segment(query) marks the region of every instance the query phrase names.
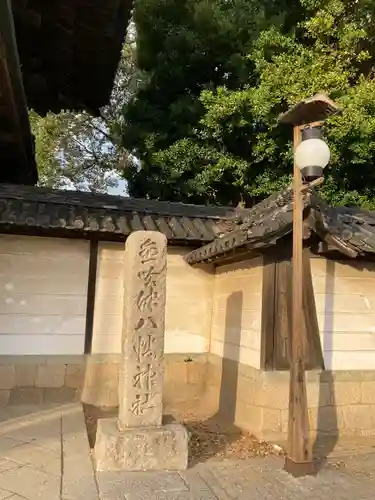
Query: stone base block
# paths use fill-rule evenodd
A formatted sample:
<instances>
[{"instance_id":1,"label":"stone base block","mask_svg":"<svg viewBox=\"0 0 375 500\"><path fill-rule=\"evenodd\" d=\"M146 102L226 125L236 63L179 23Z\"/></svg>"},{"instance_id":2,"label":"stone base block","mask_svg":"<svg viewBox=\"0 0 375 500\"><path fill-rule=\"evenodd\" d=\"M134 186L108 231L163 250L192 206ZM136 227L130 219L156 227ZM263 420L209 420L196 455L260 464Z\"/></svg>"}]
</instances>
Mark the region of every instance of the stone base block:
<instances>
[{"instance_id":1,"label":"stone base block","mask_svg":"<svg viewBox=\"0 0 375 500\"><path fill-rule=\"evenodd\" d=\"M95 448L95 462L97 471L134 471L183 470L187 469L188 459L188 433L183 425L175 423L155 427L135 428L119 431L117 425L117 419L100 419L98 423Z\"/></svg>"}]
</instances>

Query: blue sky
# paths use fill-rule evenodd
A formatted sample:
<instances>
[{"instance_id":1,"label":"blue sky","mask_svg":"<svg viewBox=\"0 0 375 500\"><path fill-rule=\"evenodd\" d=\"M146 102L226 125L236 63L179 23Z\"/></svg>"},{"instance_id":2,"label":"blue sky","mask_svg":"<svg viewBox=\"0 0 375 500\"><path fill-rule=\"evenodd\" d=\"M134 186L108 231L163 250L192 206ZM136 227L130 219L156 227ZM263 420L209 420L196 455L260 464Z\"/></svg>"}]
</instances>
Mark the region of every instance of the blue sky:
<instances>
[{"instance_id":1,"label":"blue sky","mask_svg":"<svg viewBox=\"0 0 375 500\"><path fill-rule=\"evenodd\" d=\"M128 196L128 195L126 191L126 184L125 180L121 179L119 179L118 184L118 186L114 188L109 188L108 190L108 194L113 195Z\"/></svg>"}]
</instances>

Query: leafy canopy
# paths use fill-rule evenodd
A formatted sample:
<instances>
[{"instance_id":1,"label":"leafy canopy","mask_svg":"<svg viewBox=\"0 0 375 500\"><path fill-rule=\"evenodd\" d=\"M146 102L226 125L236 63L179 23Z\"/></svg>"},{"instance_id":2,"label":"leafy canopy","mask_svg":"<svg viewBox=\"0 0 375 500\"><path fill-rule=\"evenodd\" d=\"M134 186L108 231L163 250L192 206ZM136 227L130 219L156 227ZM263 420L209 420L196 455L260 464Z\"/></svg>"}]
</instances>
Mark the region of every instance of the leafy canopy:
<instances>
[{"instance_id":1,"label":"leafy canopy","mask_svg":"<svg viewBox=\"0 0 375 500\"><path fill-rule=\"evenodd\" d=\"M344 114L332 118L326 123L325 133L333 155L322 192L332 202L375 207L375 177L373 165L375 154L375 84L373 74L375 51L375 3L370 0L321 0L271 1L262 2L249 0L216 1L204 0L136 0L135 5L135 20L137 31L137 64L142 73L140 84L134 98L124 109L124 121L121 128L122 144L141 160L141 165L125 171L131 194L192 202L237 203L242 200L252 204L289 182L291 170L291 131L277 124L278 115L300 100L321 91L326 92L342 106Z\"/></svg>"}]
</instances>

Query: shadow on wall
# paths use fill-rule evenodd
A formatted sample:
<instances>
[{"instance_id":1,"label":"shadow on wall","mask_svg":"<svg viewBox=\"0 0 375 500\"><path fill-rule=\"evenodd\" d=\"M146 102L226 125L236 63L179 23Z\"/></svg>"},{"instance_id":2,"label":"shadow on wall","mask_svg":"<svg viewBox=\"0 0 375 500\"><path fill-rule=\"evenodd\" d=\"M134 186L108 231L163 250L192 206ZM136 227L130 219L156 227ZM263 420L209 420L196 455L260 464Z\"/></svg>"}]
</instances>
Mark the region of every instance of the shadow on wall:
<instances>
[{"instance_id":1,"label":"shadow on wall","mask_svg":"<svg viewBox=\"0 0 375 500\"><path fill-rule=\"evenodd\" d=\"M319 388L319 402L317 418L317 433L313 451L319 470L326 462L328 457L334 450L338 441L339 434L334 382L332 372L333 338L333 320L335 284L335 262L327 259L326 265L325 304L325 314L323 338L323 353L326 370L324 370L320 373Z\"/></svg>"},{"instance_id":2,"label":"shadow on wall","mask_svg":"<svg viewBox=\"0 0 375 500\"><path fill-rule=\"evenodd\" d=\"M242 320L243 298L243 293L239 291L233 293L227 298L226 307L225 323L221 379L218 414L222 418L229 424L234 424L236 413L238 377L239 366Z\"/></svg>"},{"instance_id":3,"label":"shadow on wall","mask_svg":"<svg viewBox=\"0 0 375 500\"><path fill-rule=\"evenodd\" d=\"M223 350L218 410L214 415L201 424L203 431L207 430L213 437L209 450L205 449L201 456L197 455L194 458L194 463L202 462L217 454L225 455L230 445L240 437L242 433L240 429L235 425L237 398L237 393L239 370L240 348L242 322L243 294L240 290L228 296L226 303L225 326L223 342Z\"/></svg>"}]
</instances>

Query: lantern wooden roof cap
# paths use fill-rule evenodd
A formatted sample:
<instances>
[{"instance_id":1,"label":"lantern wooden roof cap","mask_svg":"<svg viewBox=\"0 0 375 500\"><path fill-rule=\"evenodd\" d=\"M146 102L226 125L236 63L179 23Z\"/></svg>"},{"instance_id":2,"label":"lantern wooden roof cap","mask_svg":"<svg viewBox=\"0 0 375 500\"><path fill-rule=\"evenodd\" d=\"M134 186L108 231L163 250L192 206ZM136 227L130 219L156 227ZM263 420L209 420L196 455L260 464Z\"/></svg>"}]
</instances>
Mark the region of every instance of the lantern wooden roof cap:
<instances>
[{"instance_id":1,"label":"lantern wooden roof cap","mask_svg":"<svg viewBox=\"0 0 375 500\"><path fill-rule=\"evenodd\" d=\"M294 126L305 125L311 123L325 121L328 117L342 112L341 108L324 93L318 93L312 97L299 102L287 111L278 117L278 123L287 124Z\"/></svg>"}]
</instances>

